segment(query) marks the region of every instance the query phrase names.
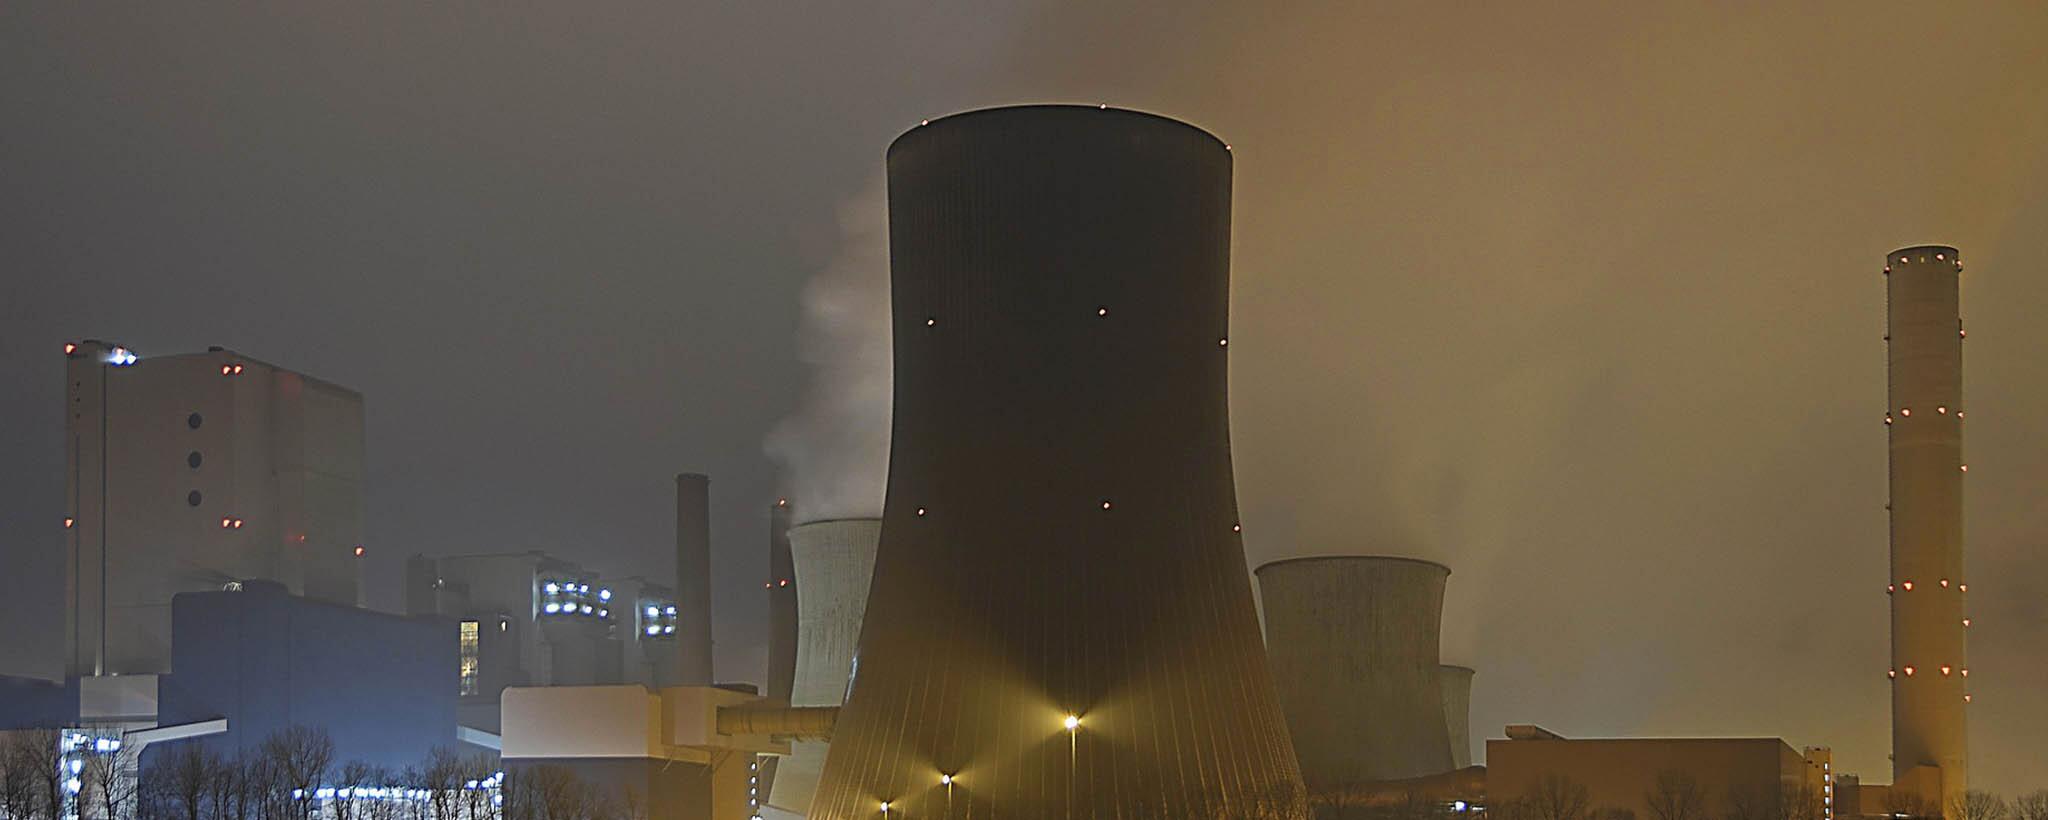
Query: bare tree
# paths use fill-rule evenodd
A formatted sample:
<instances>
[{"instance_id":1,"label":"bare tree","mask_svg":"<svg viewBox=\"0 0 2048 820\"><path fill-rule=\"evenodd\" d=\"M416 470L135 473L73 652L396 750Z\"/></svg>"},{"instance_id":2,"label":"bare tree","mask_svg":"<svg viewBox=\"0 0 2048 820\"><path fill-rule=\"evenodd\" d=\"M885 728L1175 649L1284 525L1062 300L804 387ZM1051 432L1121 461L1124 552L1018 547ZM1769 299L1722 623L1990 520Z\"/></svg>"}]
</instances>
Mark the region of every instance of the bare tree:
<instances>
[{"instance_id":1,"label":"bare tree","mask_svg":"<svg viewBox=\"0 0 2048 820\"><path fill-rule=\"evenodd\" d=\"M2003 799L1987 791L1972 789L1952 800L1946 814L1946 820L2006 820L2010 813L2007 805Z\"/></svg>"},{"instance_id":2,"label":"bare tree","mask_svg":"<svg viewBox=\"0 0 2048 820\"><path fill-rule=\"evenodd\" d=\"M2038 790L2015 798L2012 804L2012 820L2048 820L2048 790Z\"/></svg>"},{"instance_id":3,"label":"bare tree","mask_svg":"<svg viewBox=\"0 0 2048 820\"><path fill-rule=\"evenodd\" d=\"M170 750L158 753L147 775L151 782L150 790L158 797L161 804L179 820L207 820L202 815L208 799L227 765L216 753L199 743L183 743Z\"/></svg>"},{"instance_id":4,"label":"bare tree","mask_svg":"<svg viewBox=\"0 0 2048 820\"><path fill-rule=\"evenodd\" d=\"M324 729L313 729L301 726L293 726L275 732L263 741L260 754L270 771L269 802L283 804L272 807L281 817L309 818L314 805L312 794L325 778L333 762L334 748L331 738Z\"/></svg>"},{"instance_id":5,"label":"bare tree","mask_svg":"<svg viewBox=\"0 0 2048 820\"><path fill-rule=\"evenodd\" d=\"M28 756L17 752L18 734L5 733L5 744L0 744L0 816L10 820L35 820L38 793L41 782L40 773L31 768L33 762Z\"/></svg>"},{"instance_id":6,"label":"bare tree","mask_svg":"<svg viewBox=\"0 0 2048 820\"><path fill-rule=\"evenodd\" d=\"M1589 820L1589 795L1586 787L1562 775L1551 774L1544 777L1523 797L1531 820Z\"/></svg>"},{"instance_id":7,"label":"bare tree","mask_svg":"<svg viewBox=\"0 0 2048 820\"><path fill-rule=\"evenodd\" d=\"M1777 786L1763 787L1752 784L1730 784L1723 801L1723 820L1783 820L1780 805L1780 790Z\"/></svg>"},{"instance_id":8,"label":"bare tree","mask_svg":"<svg viewBox=\"0 0 2048 820\"><path fill-rule=\"evenodd\" d=\"M1905 789L1893 788L1886 791L1885 810L1894 817L1904 820L1921 820L1940 816L1940 812L1936 806L1915 792Z\"/></svg>"},{"instance_id":9,"label":"bare tree","mask_svg":"<svg viewBox=\"0 0 2048 820\"><path fill-rule=\"evenodd\" d=\"M1673 770L1666 770L1659 773L1652 789L1644 795L1644 800L1655 820L1707 820L1706 795L1698 780L1689 773Z\"/></svg>"},{"instance_id":10,"label":"bare tree","mask_svg":"<svg viewBox=\"0 0 2048 820\"><path fill-rule=\"evenodd\" d=\"M29 793L25 818L29 820L56 820L62 816L65 797L64 782L66 775L61 769L63 753L60 746L61 733L53 729L28 729L10 732L5 751L10 767L23 773Z\"/></svg>"},{"instance_id":11,"label":"bare tree","mask_svg":"<svg viewBox=\"0 0 2048 820\"><path fill-rule=\"evenodd\" d=\"M138 783L136 758L133 746L117 745L110 751L81 750L79 803L81 816L97 816L97 820L130 820L134 815Z\"/></svg>"},{"instance_id":12,"label":"bare tree","mask_svg":"<svg viewBox=\"0 0 2048 820\"><path fill-rule=\"evenodd\" d=\"M1598 820L1636 820L1637 816L1635 811L1631 809L1610 807L1602 807L1591 814Z\"/></svg>"}]
</instances>

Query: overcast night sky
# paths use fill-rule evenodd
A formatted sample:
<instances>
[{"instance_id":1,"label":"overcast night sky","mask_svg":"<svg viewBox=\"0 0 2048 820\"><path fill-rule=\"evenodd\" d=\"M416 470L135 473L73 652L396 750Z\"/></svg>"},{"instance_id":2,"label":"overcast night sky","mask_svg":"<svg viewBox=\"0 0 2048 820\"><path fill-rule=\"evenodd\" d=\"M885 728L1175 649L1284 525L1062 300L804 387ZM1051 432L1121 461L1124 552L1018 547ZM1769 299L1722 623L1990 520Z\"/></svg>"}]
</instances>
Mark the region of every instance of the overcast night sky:
<instances>
[{"instance_id":1,"label":"overcast night sky","mask_svg":"<svg viewBox=\"0 0 2048 820\"><path fill-rule=\"evenodd\" d=\"M97 336L152 355L226 347L361 390L368 412L371 604L391 608L404 555L543 548L611 573L671 574L674 472L712 475L719 677L760 680L767 507L782 491L838 515L880 498L887 376L878 178L887 142L923 117L1018 101L1106 102L1187 119L1233 143L1236 168L1232 365L1234 452L1250 562L1315 553L1415 554L1452 565L1444 659L1475 666L1474 734L1526 721L1569 735L1737 735L1835 747L1838 769L1888 781L1883 253L1920 242L1961 248L1967 344L1973 785L2009 793L2048 786L2048 507L2048 278L2048 7L2038 3L1569 4L1161 4L661 3L0 5L0 579L0 671L55 673L61 628L63 341Z\"/></svg>"}]
</instances>

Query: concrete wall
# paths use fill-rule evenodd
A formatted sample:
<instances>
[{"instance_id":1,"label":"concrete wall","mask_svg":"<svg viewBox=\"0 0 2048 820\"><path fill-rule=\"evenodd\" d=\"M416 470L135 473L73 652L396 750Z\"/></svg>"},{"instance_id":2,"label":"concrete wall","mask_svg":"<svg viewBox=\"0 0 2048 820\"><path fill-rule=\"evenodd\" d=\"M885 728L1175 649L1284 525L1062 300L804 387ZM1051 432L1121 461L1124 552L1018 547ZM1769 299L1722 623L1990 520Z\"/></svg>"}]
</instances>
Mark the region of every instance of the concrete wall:
<instances>
[{"instance_id":1,"label":"concrete wall","mask_svg":"<svg viewBox=\"0 0 2048 820\"><path fill-rule=\"evenodd\" d=\"M885 520L848 700L839 717L811 818L871 818L885 799L906 817L1194 817L1299 797L1299 779L1261 646L1237 519L1230 455L1227 387L1231 152L1213 135L1164 117L1092 106L1037 106L977 111L934 120L901 136L888 150L894 398ZM1081 721L1071 734L1061 727L1067 714Z\"/></svg>"},{"instance_id":2,"label":"concrete wall","mask_svg":"<svg viewBox=\"0 0 2048 820\"><path fill-rule=\"evenodd\" d=\"M70 560L67 564L67 675L144 674L169 672L171 600L177 593L216 590L229 580L268 579L314 598L357 604L360 562L354 552L363 540L363 402L353 391L227 351L140 358L131 366L108 366L109 345L81 342L67 361L66 449Z\"/></svg>"},{"instance_id":3,"label":"concrete wall","mask_svg":"<svg viewBox=\"0 0 2048 820\"><path fill-rule=\"evenodd\" d=\"M1888 429L1891 532L1892 727L1895 783L1904 783L1914 768L1931 765L1941 771L1940 806L1959 798L1968 786L1966 713L1967 679L1963 496L1962 325L1959 310L1959 282L1962 266L1955 248L1923 246L1894 251L1887 257Z\"/></svg>"},{"instance_id":4,"label":"concrete wall","mask_svg":"<svg viewBox=\"0 0 2048 820\"><path fill-rule=\"evenodd\" d=\"M849 519L806 523L788 530L787 539L795 577L797 620L797 640L790 703L797 706L833 706L843 702L867 603L882 522L878 519ZM795 813L806 813L824 766L828 744L816 742L793 743L791 755L777 762L768 802L771 806Z\"/></svg>"},{"instance_id":5,"label":"concrete wall","mask_svg":"<svg viewBox=\"0 0 2048 820\"><path fill-rule=\"evenodd\" d=\"M401 617L290 596L280 586L249 582L241 592L182 593L173 601L174 671L160 679L159 723L169 725L227 717L229 732L186 742L206 744L229 756L257 746L272 732L296 725L325 729L335 741L337 763L355 759L396 769L419 762L434 746L455 746L458 665L456 623L446 619Z\"/></svg>"},{"instance_id":6,"label":"concrete wall","mask_svg":"<svg viewBox=\"0 0 2048 820\"><path fill-rule=\"evenodd\" d=\"M1442 600L1449 569L1433 562L1398 557L1330 556L1275 561L1257 568L1273 675L1307 785L1314 793L1359 783L1420 777L1451 770L1454 760L1446 725L1439 652Z\"/></svg>"}]
</instances>

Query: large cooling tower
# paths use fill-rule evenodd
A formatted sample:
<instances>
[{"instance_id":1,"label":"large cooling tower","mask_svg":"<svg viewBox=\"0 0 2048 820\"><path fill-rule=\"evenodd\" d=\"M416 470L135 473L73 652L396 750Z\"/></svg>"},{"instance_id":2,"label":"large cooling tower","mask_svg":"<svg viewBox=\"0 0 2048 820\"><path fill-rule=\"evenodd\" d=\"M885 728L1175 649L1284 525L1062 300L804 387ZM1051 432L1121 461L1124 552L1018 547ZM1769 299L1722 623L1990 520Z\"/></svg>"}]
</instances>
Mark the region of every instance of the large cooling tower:
<instances>
[{"instance_id":1,"label":"large cooling tower","mask_svg":"<svg viewBox=\"0 0 2048 820\"><path fill-rule=\"evenodd\" d=\"M838 706L844 701L867 600L882 523L879 519L850 519L805 523L787 532L795 573L798 634L794 684L789 701L796 706ZM807 813L825 762L827 743L795 742L790 755L777 762L768 802L771 806L799 814Z\"/></svg>"},{"instance_id":2,"label":"large cooling tower","mask_svg":"<svg viewBox=\"0 0 2048 820\"><path fill-rule=\"evenodd\" d=\"M1433 562L1397 557L1332 556L1289 559L1268 563L1256 569L1264 612L1268 651L1281 701L1309 791L1318 793L1363 783L1433 775L1453 769L1454 760L1446 726L1439 657L1441 608L1449 569Z\"/></svg>"},{"instance_id":3,"label":"large cooling tower","mask_svg":"<svg viewBox=\"0 0 2048 820\"><path fill-rule=\"evenodd\" d=\"M811 818L877 818L885 802L892 817L1087 818L1295 817L1301 812L1299 779L1262 650L1236 519L1226 399L1231 160L1228 147L1206 132L1160 116L1089 106L1034 106L978 111L933 121L898 138L888 155L894 349L893 435L884 529L849 699L841 713Z\"/></svg>"},{"instance_id":4,"label":"large cooling tower","mask_svg":"<svg viewBox=\"0 0 2048 820\"><path fill-rule=\"evenodd\" d=\"M1470 755L1469 716L1470 693L1475 670L1458 665L1441 665L1439 678L1447 736L1451 747L1453 769L1462 769L1471 765Z\"/></svg>"},{"instance_id":5,"label":"large cooling tower","mask_svg":"<svg viewBox=\"0 0 2048 820\"><path fill-rule=\"evenodd\" d=\"M1894 782L1933 791L1913 770L1926 765L1940 770L1940 809L1960 797L1968 787L1966 715L1967 681L1963 497L1962 323L1959 317L1959 279L1963 268L1955 248L1922 245L1895 251L1887 257L1888 424L1889 448L1892 675Z\"/></svg>"}]
</instances>

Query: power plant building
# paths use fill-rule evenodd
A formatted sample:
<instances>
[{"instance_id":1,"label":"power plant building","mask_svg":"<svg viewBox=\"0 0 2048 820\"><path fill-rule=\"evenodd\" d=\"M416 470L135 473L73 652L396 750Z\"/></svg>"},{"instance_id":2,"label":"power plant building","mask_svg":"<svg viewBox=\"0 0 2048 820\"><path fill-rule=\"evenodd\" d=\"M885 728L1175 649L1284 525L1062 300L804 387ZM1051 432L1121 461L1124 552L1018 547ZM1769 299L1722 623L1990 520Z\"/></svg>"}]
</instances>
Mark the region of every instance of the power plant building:
<instances>
[{"instance_id":1,"label":"power plant building","mask_svg":"<svg viewBox=\"0 0 2048 820\"><path fill-rule=\"evenodd\" d=\"M171 602L178 593L220 590L227 582L271 579L308 598L357 606L364 526L362 396L352 390L218 347L203 353L142 357L122 346L89 340L67 344L65 435L68 556L66 564L66 675L71 676L164 674L171 670Z\"/></svg>"},{"instance_id":2,"label":"power plant building","mask_svg":"<svg viewBox=\"0 0 2048 820\"><path fill-rule=\"evenodd\" d=\"M1947 246L1919 246L1893 251L1886 260L1889 474L1892 731L1895 791L1905 790L1938 807L1950 806L1968 789L1967 707L1969 666L1966 651L1968 578L1964 561L1963 484L1968 467L1963 456L1962 346L1965 334L1959 313L1959 280L1963 268L1956 249Z\"/></svg>"},{"instance_id":3,"label":"power plant building","mask_svg":"<svg viewBox=\"0 0 2048 820\"><path fill-rule=\"evenodd\" d=\"M1556 783L1584 787L1586 816L1606 816L1609 809L1633 813L1635 817L1654 818L1661 816L1649 803L1658 796L1689 788L1697 798L1695 817L1772 817L1801 816L1784 808L1786 800L1810 800L1815 808L1830 808L1833 783L1831 757L1824 747L1800 752L1778 738L1717 738L1569 739L1532 725L1508 726L1507 738L1487 741L1485 805L1496 812L1516 802L1547 802L1554 797L1545 793ZM1819 811L1804 816L1825 816Z\"/></svg>"},{"instance_id":4,"label":"power plant building","mask_svg":"<svg viewBox=\"0 0 2048 820\"><path fill-rule=\"evenodd\" d=\"M1442 602L1449 569L1441 564L1410 558L1370 556L1328 556L1287 559L1264 564L1256 570L1264 610L1267 654L1306 784L1312 795L1368 783L1421 777L1449 771L1455 767L1439 653Z\"/></svg>"},{"instance_id":5,"label":"power plant building","mask_svg":"<svg viewBox=\"0 0 2048 820\"><path fill-rule=\"evenodd\" d=\"M861 632L882 525L880 519L842 519L806 523L789 530L786 541L792 558L798 623L793 685L789 703L795 706L840 706L845 699ZM791 755L776 762L769 805L792 813L807 814L826 760L829 743L820 740L791 743Z\"/></svg>"},{"instance_id":6,"label":"power plant building","mask_svg":"<svg viewBox=\"0 0 2048 820\"><path fill-rule=\"evenodd\" d=\"M1298 770L1265 660L1240 536L1230 455L1227 390L1231 152L1208 132L1159 116L1095 106L1030 106L977 111L930 121L898 138L888 152L894 380L892 447L883 529L850 682L810 817L1291 817L1305 812Z\"/></svg>"}]
</instances>

